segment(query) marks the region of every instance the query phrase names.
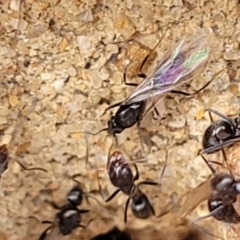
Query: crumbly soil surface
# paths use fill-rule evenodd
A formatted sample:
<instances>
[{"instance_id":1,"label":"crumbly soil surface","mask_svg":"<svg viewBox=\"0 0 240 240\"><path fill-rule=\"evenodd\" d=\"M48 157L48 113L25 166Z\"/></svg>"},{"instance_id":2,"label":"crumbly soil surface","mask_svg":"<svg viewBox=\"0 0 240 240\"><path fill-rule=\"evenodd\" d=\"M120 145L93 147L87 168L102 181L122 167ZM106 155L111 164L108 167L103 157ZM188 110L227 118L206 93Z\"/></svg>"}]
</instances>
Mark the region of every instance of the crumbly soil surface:
<instances>
[{"instance_id":1,"label":"crumbly soil surface","mask_svg":"<svg viewBox=\"0 0 240 240\"><path fill-rule=\"evenodd\" d=\"M2 174L0 194L0 238L12 240L29 239L37 239L48 225L40 222L44 220L53 221L56 211L45 200L55 201L59 205L66 203L66 194L76 183L67 177L76 174L85 191L90 193L100 201L102 206L90 199L90 206L85 200L80 208L90 209L90 213L82 215L82 224L86 225L91 220L86 230L79 228L69 236L56 239L88 239L115 226L124 229L123 216L126 196L121 193L106 205L102 200L97 181L98 175L105 195L111 194L115 189L109 182L106 167L109 150L114 142L112 137L103 132L95 136L82 134L86 131L95 132L106 127L114 108L104 114L105 107L125 99L135 87L123 85L123 71L128 64L127 78L130 83L143 81L136 76L139 68L146 55L151 54L142 71L147 75L170 46L174 45L185 33L195 36L203 28L209 35L210 56L205 68L198 76L186 85L181 86L180 90L191 92L200 88L218 72L224 69L205 90L189 98L181 95L171 94L157 106L164 119L159 122L151 112L141 122L141 138L144 143L143 150L136 125L118 136L119 147L131 159L138 159L147 156L148 162L138 164L141 180L161 181L161 186L142 186L141 188L149 197L158 216L173 197L179 197L206 181L211 173L199 155L204 131L211 122L205 109L212 108L224 114L232 117L239 114L239 102L237 98L240 93L240 56L239 43L240 39L239 4L237 0L161 0L55 0L49 1L41 0L0 0L0 100L0 145L7 144L9 156L8 169ZM189 211L187 218L178 220L181 210L165 218L141 220L134 217L129 208L127 227L143 233L149 232L150 239L182 239L180 232L185 228L181 221L191 222L208 213L205 199L194 211ZM210 233L226 239L239 239L237 227L210 218L193 223L203 227ZM239 164L239 148L237 144L226 150L231 168L237 173ZM197 191L187 199L204 198L204 191ZM47 172L36 170L28 171L23 169L18 162L29 168L37 167L44 168ZM221 161L221 154L206 155L209 160ZM161 172L167 159L167 167L161 179ZM156 228L165 235L155 235ZM172 238L169 232L177 233ZM161 38L161 44L154 48ZM186 204L191 208L192 201Z\"/></svg>"}]
</instances>

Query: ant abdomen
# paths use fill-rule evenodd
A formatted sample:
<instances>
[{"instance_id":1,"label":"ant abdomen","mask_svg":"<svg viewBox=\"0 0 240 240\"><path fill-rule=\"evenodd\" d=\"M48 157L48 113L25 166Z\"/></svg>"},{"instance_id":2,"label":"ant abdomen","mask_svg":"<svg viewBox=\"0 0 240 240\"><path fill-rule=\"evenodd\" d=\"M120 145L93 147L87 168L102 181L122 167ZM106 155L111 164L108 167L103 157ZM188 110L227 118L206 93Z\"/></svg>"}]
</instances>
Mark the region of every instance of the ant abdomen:
<instances>
[{"instance_id":1,"label":"ant abdomen","mask_svg":"<svg viewBox=\"0 0 240 240\"><path fill-rule=\"evenodd\" d=\"M132 171L129 166L129 165L125 160L122 155L121 152L117 151L115 151L110 157L108 161L108 172L110 180L113 185L117 187L123 187L133 183L133 175Z\"/></svg>"},{"instance_id":2,"label":"ant abdomen","mask_svg":"<svg viewBox=\"0 0 240 240\"><path fill-rule=\"evenodd\" d=\"M153 208L146 195L141 192L138 193L140 194L138 194L132 198L131 209L135 217L145 219L153 215L155 215L155 212Z\"/></svg>"}]
</instances>

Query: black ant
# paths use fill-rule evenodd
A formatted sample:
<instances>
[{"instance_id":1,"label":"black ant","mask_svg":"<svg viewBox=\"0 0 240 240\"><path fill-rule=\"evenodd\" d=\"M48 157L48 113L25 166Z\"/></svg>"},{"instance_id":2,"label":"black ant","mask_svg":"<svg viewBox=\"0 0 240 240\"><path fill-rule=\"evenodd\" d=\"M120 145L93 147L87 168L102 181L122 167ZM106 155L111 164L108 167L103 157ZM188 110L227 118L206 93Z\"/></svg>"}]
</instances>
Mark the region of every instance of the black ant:
<instances>
[{"instance_id":1,"label":"black ant","mask_svg":"<svg viewBox=\"0 0 240 240\"><path fill-rule=\"evenodd\" d=\"M176 70L175 68L179 67L186 61L186 57L183 52L179 51L178 55L173 59L171 59L172 55L171 56L170 51L158 65L151 75L147 76L142 73L142 69L152 53L154 52L161 42L161 39L159 42L153 49L144 59L138 71L138 76L144 79L140 84L134 83L128 83L126 79L127 66L125 69L123 75L123 80L125 85L136 87L132 94L123 101L111 105L105 109L104 114L109 110L116 107L119 107L115 115L111 117L107 124L106 128L102 129L95 133L86 132L91 135L96 135L101 132L106 131L110 134L114 135L119 134L126 129L131 127L137 123L139 128L142 118L147 115L150 111L154 110L159 120L165 119L160 114L156 106L168 93L179 94L190 97L200 92L206 88L224 69L220 70L214 77L198 90L192 93L185 92L174 89L191 80L192 76L191 72L194 71L194 74L199 73L202 68L208 57L208 51L201 51L199 48L204 40L199 37L200 42L197 45L195 39L190 42L190 46L192 43L191 57L195 56L195 54L202 53L205 57L201 58L201 62L198 62L199 67L198 71L194 69L189 70L188 74L189 78L185 77L172 76L172 72ZM179 48L179 44L186 44L184 39L174 46ZM162 65L169 61L171 62L165 70Z\"/></svg>"},{"instance_id":2,"label":"black ant","mask_svg":"<svg viewBox=\"0 0 240 240\"><path fill-rule=\"evenodd\" d=\"M208 153L207 154L213 153L220 150L222 148L230 146L235 143L235 142L240 140L240 116L239 116L235 118L230 118L215 110L211 109L207 109L208 112L211 120L211 124L205 131L203 137L202 143L203 149L200 154ZM211 113L215 114L221 118L221 120L213 121L213 119Z\"/></svg>"},{"instance_id":3,"label":"black ant","mask_svg":"<svg viewBox=\"0 0 240 240\"><path fill-rule=\"evenodd\" d=\"M240 216L236 211L233 205L237 200L237 197L240 192L240 181L235 179L231 173L217 173L216 171L206 159L203 155L202 158L214 175L210 182L211 196L208 200L208 207L210 214L200 219L212 216L217 220L229 223L240 223ZM226 162L226 156L224 150L222 149L223 157Z\"/></svg>"},{"instance_id":4,"label":"black ant","mask_svg":"<svg viewBox=\"0 0 240 240\"><path fill-rule=\"evenodd\" d=\"M124 222L127 223L127 213L128 207L130 200L132 200L131 209L135 217L144 219L149 217L153 215L155 216L155 211L148 198L139 188L142 185L161 185L157 182L149 181L142 181L136 185L134 182L139 179L139 174L137 166L133 163L134 169L135 167L136 172L135 176L134 176L129 164L121 152L117 150L112 153L108 158L107 167L108 174L111 182L117 189L106 199L104 199L103 192L98 178L99 188L101 192L102 197L106 203L111 200L120 192L122 192L128 196L125 206L124 215Z\"/></svg>"},{"instance_id":5,"label":"black ant","mask_svg":"<svg viewBox=\"0 0 240 240\"><path fill-rule=\"evenodd\" d=\"M57 225L58 232L59 232L63 235L68 235L72 233L72 231L78 227L85 228L85 226L80 224L81 222L81 214L84 214L89 212L89 210L82 209L78 209L78 206L82 203L84 194L85 194L82 189L78 184L71 189L67 195L68 204L67 202L64 206L59 206L55 203L50 201L46 201L54 208L60 210L56 215L55 218L55 222L53 223L49 221L44 221L41 223L46 223L53 224L45 230L41 235L38 240L44 240L48 239L49 235L53 234L52 231L48 234L48 231L54 229L54 224Z\"/></svg>"}]
</instances>

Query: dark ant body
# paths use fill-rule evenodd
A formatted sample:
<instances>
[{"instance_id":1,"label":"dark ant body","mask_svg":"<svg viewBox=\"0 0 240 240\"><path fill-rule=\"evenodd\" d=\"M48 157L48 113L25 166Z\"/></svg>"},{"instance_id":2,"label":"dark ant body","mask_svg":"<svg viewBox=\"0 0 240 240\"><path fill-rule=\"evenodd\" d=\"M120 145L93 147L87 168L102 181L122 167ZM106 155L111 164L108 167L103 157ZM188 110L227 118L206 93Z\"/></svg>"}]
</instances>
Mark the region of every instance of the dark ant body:
<instances>
[{"instance_id":1,"label":"dark ant body","mask_svg":"<svg viewBox=\"0 0 240 240\"><path fill-rule=\"evenodd\" d=\"M171 50L166 55L160 62L153 73L148 76L142 73L142 69L152 53L153 53L161 42L161 40L144 59L140 67L137 75L144 79L140 84L127 82L126 78L127 67L123 74L123 80L125 85L136 87L132 94L123 101L113 104L106 108L104 113L112 108L119 107L114 116L111 116L106 128L102 129L96 133L88 133L92 135L95 135L106 130L111 135L119 134L126 129L131 127L136 124L140 125L142 118L147 115L150 111L154 110L158 120L162 120L162 118L156 107L159 101L163 99L168 93L179 94L190 97L200 92L204 89L215 79L217 75L224 70L219 71L214 77L198 90L192 93L185 92L174 89L189 81L193 78L192 72L195 74L199 73L201 68L205 63L208 57L209 52L206 47L201 50L198 49L205 40L201 36L197 45L195 41L191 41L192 48L188 50L192 53L190 53L183 47L182 51L178 52L177 56L172 57ZM178 77L176 70L181 68L181 65L187 62L186 56L188 56L190 61L191 58L197 59L197 55L201 56L195 68L199 66L199 71L193 68L188 69L188 73L185 75L182 73L184 77ZM186 48L190 46L182 39L175 47L179 48L182 44L186 44ZM189 75L189 78L186 77Z\"/></svg>"},{"instance_id":2,"label":"dark ant body","mask_svg":"<svg viewBox=\"0 0 240 240\"><path fill-rule=\"evenodd\" d=\"M89 210L79 209L78 210L78 206L82 203L84 193L82 189L79 185L77 185L71 189L67 195L67 197L68 203L60 207L58 206L53 202L48 202L50 205L56 209L61 210L56 214L55 219L55 224L57 225L58 231L59 232L63 235L67 235L71 234L73 230L79 227L85 228L85 226L81 225L81 214L83 214L89 212ZM49 234L48 231L53 228L53 224L52 222L48 221L44 221L41 223L48 223L52 224L52 226L48 227L41 235L38 240L47 240L51 232Z\"/></svg>"},{"instance_id":3,"label":"dark ant body","mask_svg":"<svg viewBox=\"0 0 240 240\"><path fill-rule=\"evenodd\" d=\"M229 223L239 223L240 221L240 217L238 213L236 211L233 205L237 200L238 193L239 195L240 193L240 182L239 180L235 180L232 174L224 173L217 173L216 171L202 155L203 159L210 169L214 175L210 182L210 186L212 191L211 197L208 200L208 208L210 213L209 216L213 216L217 220ZM224 158L226 157L224 152L223 150Z\"/></svg>"},{"instance_id":4,"label":"dark ant body","mask_svg":"<svg viewBox=\"0 0 240 240\"><path fill-rule=\"evenodd\" d=\"M201 154L207 153L208 154L213 153L220 150L220 149L225 147L230 146L235 142L240 140L240 117L232 118L230 118L222 114L217 111L212 109L208 109L209 115L212 123L211 124L205 131L203 137L202 143L203 147ZM213 121L213 119L211 113L213 113L221 118L221 120Z\"/></svg>"},{"instance_id":5,"label":"dark ant body","mask_svg":"<svg viewBox=\"0 0 240 240\"><path fill-rule=\"evenodd\" d=\"M150 181L143 181L137 184L133 183L139 179L139 173L136 164L133 165L136 171L135 177L129 165L129 164L124 158L120 151L114 151L108 158L107 169L110 180L113 185L118 188L118 189L113 192L104 202L108 202L114 198L119 192L122 192L128 196L125 206L124 215L124 222L127 223L127 213L128 207L130 200L132 200L131 209L135 217L144 219L156 214L155 213L154 209L149 201L147 196L139 189L140 185L159 185L159 183ZM102 190L100 183L98 181L101 194ZM102 195L104 200L103 193Z\"/></svg>"},{"instance_id":6,"label":"dark ant body","mask_svg":"<svg viewBox=\"0 0 240 240\"><path fill-rule=\"evenodd\" d=\"M1 165L0 170L0 176L7 170L8 166L8 156L7 145L1 145L0 148L0 167Z\"/></svg>"},{"instance_id":7,"label":"dark ant body","mask_svg":"<svg viewBox=\"0 0 240 240\"><path fill-rule=\"evenodd\" d=\"M128 105L121 105L114 116L111 116L110 120L108 122L108 126L107 130L109 134L119 134L124 130L131 127L137 123L139 124L142 119L143 114L145 110L146 102L147 101L141 101Z\"/></svg>"}]
</instances>

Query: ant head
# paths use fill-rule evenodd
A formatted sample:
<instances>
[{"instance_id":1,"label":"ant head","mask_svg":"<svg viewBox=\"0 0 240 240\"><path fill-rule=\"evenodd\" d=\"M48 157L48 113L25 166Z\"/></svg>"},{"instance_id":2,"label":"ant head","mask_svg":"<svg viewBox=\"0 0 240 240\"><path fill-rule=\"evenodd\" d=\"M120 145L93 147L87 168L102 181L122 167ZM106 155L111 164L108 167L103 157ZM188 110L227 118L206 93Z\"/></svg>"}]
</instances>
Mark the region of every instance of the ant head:
<instances>
[{"instance_id":1,"label":"ant head","mask_svg":"<svg viewBox=\"0 0 240 240\"><path fill-rule=\"evenodd\" d=\"M240 219L240 217L236 211L232 204L227 204L225 205L221 199L210 198L208 201L208 206L209 212L213 213L211 215L218 220L221 221L229 223L239 223Z\"/></svg>"},{"instance_id":2,"label":"ant head","mask_svg":"<svg viewBox=\"0 0 240 240\"><path fill-rule=\"evenodd\" d=\"M119 126L117 125L116 121L115 116L111 116L111 117L107 124L108 124L108 128L107 129L108 133L115 135L115 134L119 134L124 130Z\"/></svg>"},{"instance_id":3,"label":"ant head","mask_svg":"<svg viewBox=\"0 0 240 240\"><path fill-rule=\"evenodd\" d=\"M82 203L83 197L84 192L83 192L82 188L78 185L77 185L71 189L67 195L67 198L70 203L76 206L80 205Z\"/></svg>"},{"instance_id":4,"label":"ant head","mask_svg":"<svg viewBox=\"0 0 240 240\"><path fill-rule=\"evenodd\" d=\"M72 207L68 206L70 207L61 210L56 216L57 222L58 222L58 226L60 231L63 235L67 235L71 234L72 231L79 226L81 219L80 214L77 208Z\"/></svg>"},{"instance_id":5,"label":"ant head","mask_svg":"<svg viewBox=\"0 0 240 240\"><path fill-rule=\"evenodd\" d=\"M146 195L142 193L141 194L139 198L135 200L134 198L132 201L131 207L133 214L136 216L134 217L145 219L153 215L155 215L155 211L154 211L153 207L149 201Z\"/></svg>"},{"instance_id":6,"label":"ant head","mask_svg":"<svg viewBox=\"0 0 240 240\"><path fill-rule=\"evenodd\" d=\"M210 198L208 201L208 206L209 212L211 212L217 209L218 209L220 210L216 212L216 215L219 215L220 214L222 209L219 208L224 205L223 204L223 203L221 199L214 198Z\"/></svg>"}]
</instances>

